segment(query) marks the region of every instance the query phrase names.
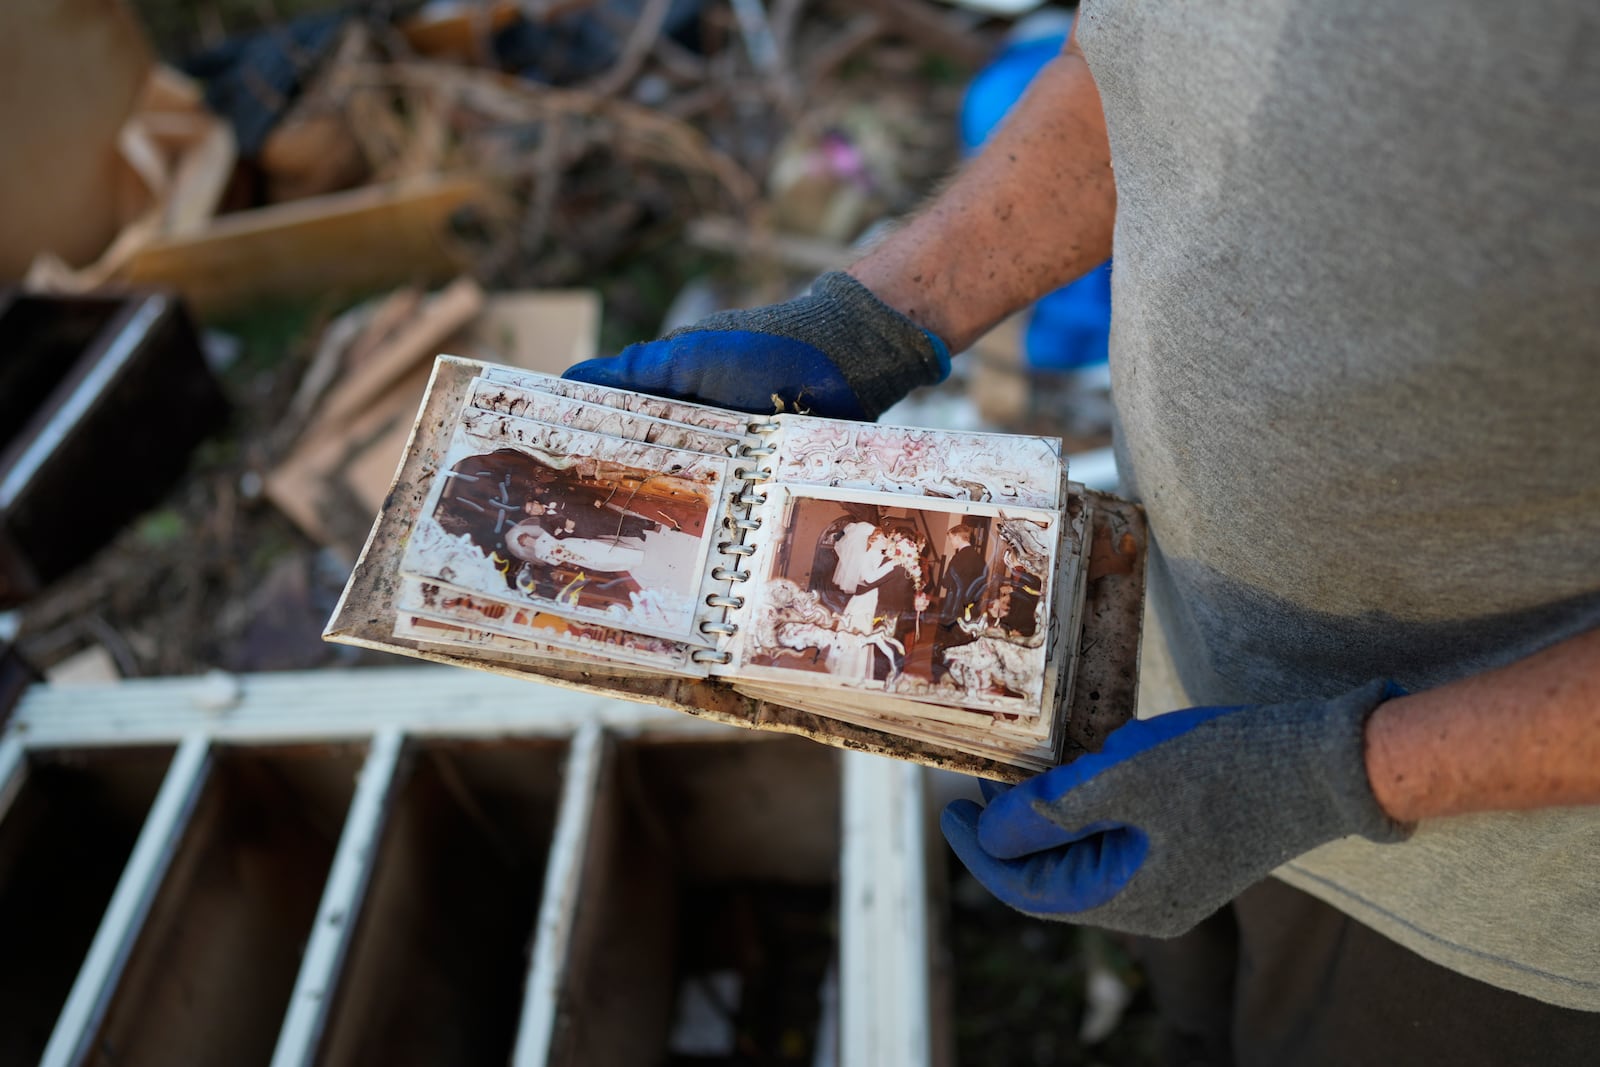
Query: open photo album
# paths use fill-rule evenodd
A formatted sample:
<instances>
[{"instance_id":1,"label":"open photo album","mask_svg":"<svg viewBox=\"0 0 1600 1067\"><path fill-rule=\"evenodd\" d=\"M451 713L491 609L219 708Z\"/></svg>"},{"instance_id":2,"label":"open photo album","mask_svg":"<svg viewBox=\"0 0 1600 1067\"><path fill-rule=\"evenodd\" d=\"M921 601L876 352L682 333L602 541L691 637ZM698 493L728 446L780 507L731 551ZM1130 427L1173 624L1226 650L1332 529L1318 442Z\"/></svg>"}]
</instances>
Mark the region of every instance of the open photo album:
<instances>
[{"instance_id":1,"label":"open photo album","mask_svg":"<svg viewBox=\"0 0 1600 1067\"><path fill-rule=\"evenodd\" d=\"M743 725L802 733L823 741L1006 779L1053 767L1132 711L1143 588L1143 523L1137 507L1071 483L1059 439L842 422L800 414L757 416L441 356L388 500L325 635L330 639L612 692Z\"/></svg>"}]
</instances>

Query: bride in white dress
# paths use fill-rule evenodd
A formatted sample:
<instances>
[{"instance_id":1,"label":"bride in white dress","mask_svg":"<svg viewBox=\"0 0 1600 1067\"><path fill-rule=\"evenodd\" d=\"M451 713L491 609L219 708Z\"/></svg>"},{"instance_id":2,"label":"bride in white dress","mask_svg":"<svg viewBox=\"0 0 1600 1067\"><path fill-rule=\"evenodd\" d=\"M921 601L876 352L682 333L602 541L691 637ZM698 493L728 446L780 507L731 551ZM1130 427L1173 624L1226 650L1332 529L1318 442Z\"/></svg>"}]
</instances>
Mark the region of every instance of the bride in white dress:
<instances>
[{"instance_id":1,"label":"bride in white dress","mask_svg":"<svg viewBox=\"0 0 1600 1067\"><path fill-rule=\"evenodd\" d=\"M519 559L563 567L576 567L595 572L632 572L645 560L642 543L626 544L621 539L572 537L557 539L536 522L523 521L508 532L505 543L508 551Z\"/></svg>"},{"instance_id":2,"label":"bride in white dress","mask_svg":"<svg viewBox=\"0 0 1600 1067\"><path fill-rule=\"evenodd\" d=\"M838 558L832 581L841 591L852 594L841 612L836 641L828 653L826 662L830 673L839 678L854 680L870 680L873 664L873 649L866 639L875 626L878 592L876 588L863 589L889 573L897 565L889 559L881 532L874 524L862 521L846 525L835 545Z\"/></svg>"}]
</instances>

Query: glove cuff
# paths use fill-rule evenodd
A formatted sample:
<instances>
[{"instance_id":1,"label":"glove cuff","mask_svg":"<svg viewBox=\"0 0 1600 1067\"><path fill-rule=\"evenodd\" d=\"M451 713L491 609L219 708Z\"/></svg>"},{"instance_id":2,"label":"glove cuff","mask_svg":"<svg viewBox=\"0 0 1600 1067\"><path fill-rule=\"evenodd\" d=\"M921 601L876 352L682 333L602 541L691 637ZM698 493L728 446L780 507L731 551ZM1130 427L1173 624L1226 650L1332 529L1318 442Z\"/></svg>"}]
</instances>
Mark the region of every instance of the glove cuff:
<instances>
[{"instance_id":1,"label":"glove cuff","mask_svg":"<svg viewBox=\"0 0 1600 1067\"><path fill-rule=\"evenodd\" d=\"M1348 831L1379 843L1404 841L1414 831L1414 825L1393 820L1382 808L1375 797L1366 768L1366 723L1377 707L1387 700L1404 694L1404 690L1390 681L1376 679L1326 703L1326 729L1321 739L1329 775L1327 780L1335 807Z\"/></svg>"},{"instance_id":2,"label":"glove cuff","mask_svg":"<svg viewBox=\"0 0 1600 1067\"><path fill-rule=\"evenodd\" d=\"M945 342L881 300L854 277L840 270L822 274L812 285L811 298L828 309L820 321L809 325L824 339L817 345L826 353L859 398L868 419L874 419L916 387L938 383L949 375L952 360Z\"/></svg>"},{"instance_id":3,"label":"glove cuff","mask_svg":"<svg viewBox=\"0 0 1600 1067\"><path fill-rule=\"evenodd\" d=\"M817 277L808 294L786 302L754 309L721 312L667 334L666 342L708 331L754 332L798 343L821 355L836 371L861 411L845 416L873 420L916 387L941 382L950 372L950 355L943 341L876 297L869 289L847 273L835 271Z\"/></svg>"}]
</instances>

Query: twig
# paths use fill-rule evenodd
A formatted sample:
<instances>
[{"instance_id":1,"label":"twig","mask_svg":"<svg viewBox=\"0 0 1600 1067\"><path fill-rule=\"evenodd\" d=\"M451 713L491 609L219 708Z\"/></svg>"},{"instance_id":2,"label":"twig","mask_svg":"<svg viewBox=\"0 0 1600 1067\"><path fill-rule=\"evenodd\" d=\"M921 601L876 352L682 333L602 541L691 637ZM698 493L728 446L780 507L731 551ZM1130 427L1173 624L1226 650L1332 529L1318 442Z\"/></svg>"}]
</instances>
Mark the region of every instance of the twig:
<instances>
[{"instance_id":1,"label":"twig","mask_svg":"<svg viewBox=\"0 0 1600 1067\"><path fill-rule=\"evenodd\" d=\"M776 0L771 18L774 44L781 58L787 59L792 51L796 24L807 0Z\"/></svg>"},{"instance_id":2,"label":"twig","mask_svg":"<svg viewBox=\"0 0 1600 1067\"><path fill-rule=\"evenodd\" d=\"M564 116L616 124L615 134L610 143L620 152L683 169L701 171L721 184L737 209L747 212L759 199L759 187L748 172L729 156L712 146L699 130L665 113L579 89L556 89L508 78L488 71L472 70L441 64L415 62L369 66L357 75L365 88L392 90L448 84L455 86L460 104L492 120L503 122L533 122Z\"/></svg>"},{"instance_id":3,"label":"twig","mask_svg":"<svg viewBox=\"0 0 1600 1067\"><path fill-rule=\"evenodd\" d=\"M617 60L610 70L592 81L587 88L598 95L612 96L627 86L633 79L658 38L670 6L670 0L646 0L645 5Z\"/></svg>"},{"instance_id":4,"label":"twig","mask_svg":"<svg viewBox=\"0 0 1600 1067\"><path fill-rule=\"evenodd\" d=\"M91 614L84 621L84 629L94 637L111 656L122 676L130 678L140 676L139 665L130 646L120 633L98 614Z\"/></svg>"},{"instance_id":5,"label":"twig","mask_svg":"<svg viewBox=\"0 0 1600 1067\"><path fill-rule=\"evenodd\" d=\"M855 15L836 35L819 47L811 56L806 66L805 77L808 84L815 84L828 78L856 52L881 34L884 29L884 20L880 15L870 12Z\"/></svg>"},{"instance_id":6,"label":"twig","mask_svg":"<svg viewBox=\"0 0 1600 1067\"><path fill-rule=\"evenodd\" d=\"M685 82L695 83L703 80L707 74L707 64L703 58L680 45L670 37L658 36L652 44L651 56L659 62L667 75Z\"/></svg>"},{"instance_id":7,"label":"twig","mask_svg":"<svg viewBox=\"0 0 1600 1067\"><path fill-rule=\"evenodd\" d=\"M957 25L957 16L940 10L923 0L860 0L862 6L873 10L894 26L897 34L924 47L943 54L976 69L993 55L997 42L996 34Z\"/></svg>"},{"instance_id":8,"label":"twig","mask_svg":"<svg viewBox=\"0 0 1600 1067\"><path fill-rule=\"evenodd\" d=\"M559 120L546 120L536 155L536 171L531 202L522 224L520 238L522 250L530 256L535 255L542 244L548 229L562 177L561 156L564 123Z\"/></svg>"},{"instance_id":9,"label":"twig","mask_svg":"<svg viewBox=\"0 0 1600 1067\"><path fill-rule=\"evenodd\" d=\"M725 101L730 91L726 85L718 84L706 84L690 92L679 94L662 105L659 110L680 120L686 121L717 106Z\"/></svg>"},{"instance_id":10,"label":"twig","mask_svg":"<svg viewBox=\"0 0 1600 1067\"><path fill-rule=\"evenodd\" d=\"M766 232L731 218L714 216L694 220L687 228L687 238L693 245L710 250L744 256L757 256L773 260L785 267L805 273L820 273L844 268L852 261L852 251L845 246L821 239Z\"/></svg>"}]
</instances>

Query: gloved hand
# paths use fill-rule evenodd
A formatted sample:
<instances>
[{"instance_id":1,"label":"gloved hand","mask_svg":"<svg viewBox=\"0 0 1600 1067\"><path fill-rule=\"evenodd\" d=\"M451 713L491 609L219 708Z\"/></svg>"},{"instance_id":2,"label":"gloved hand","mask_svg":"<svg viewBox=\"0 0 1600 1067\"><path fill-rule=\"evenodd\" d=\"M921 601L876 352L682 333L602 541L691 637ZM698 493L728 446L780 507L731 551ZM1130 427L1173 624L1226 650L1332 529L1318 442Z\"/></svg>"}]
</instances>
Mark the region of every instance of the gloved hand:
<instances>
[{"instance_id":1,"label":"gloved hand","mask_svg":"<svg viewBox=\"0 0 1600 1067\"><path fill-rule=\"evenodd\" d=\"M1381 843L1404 839L1411 829L1390 819L1375 800L1364 766L1364 722L1377 704L1404 691L1378 680L1331 700L1227 708L1201 707L1126 723L1108 736L1103 749L1009 788L984 782L987 808L965 799L947 805L940 824L950 845L974 876L1000 900L1027 913L1149 936L1168 937L1183 933L1283 862L1326 842L1355 833Z\"/></svg>"},{"instance_id":2,"label":"gloved hand","mask_svg":"<svg viewBox=\"0 0 1600 1067\"><path fill-rule=\"evenodd\" d=\"M815 281L809 294L784 303L755 309L720 312L654 341L630 345L616 356L580 362L563 375L570 379L757 413L800 411L827 417L871 421L917 386L936 383L949 375L950 355L944 342L884 303L847 273L830 271Z\"/></svg>"}]
</instances>

